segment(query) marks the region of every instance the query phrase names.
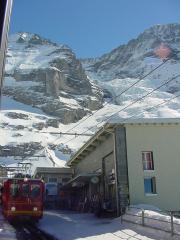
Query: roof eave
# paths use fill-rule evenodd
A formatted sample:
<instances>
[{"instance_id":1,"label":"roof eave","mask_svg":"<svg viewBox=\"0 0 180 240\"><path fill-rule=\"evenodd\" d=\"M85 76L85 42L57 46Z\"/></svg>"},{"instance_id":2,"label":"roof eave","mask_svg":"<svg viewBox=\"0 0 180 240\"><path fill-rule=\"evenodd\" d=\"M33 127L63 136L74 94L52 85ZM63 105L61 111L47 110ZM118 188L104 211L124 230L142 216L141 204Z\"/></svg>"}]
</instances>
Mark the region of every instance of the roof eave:
<instances>
[{"instance_id":1,"label":"roof eave","mask_svg":"<svg viewBox=\"0 0 180 240\"><path fill-rule=\"evenodd\" d=\"M87 155L82 153L86 152L84 151L91 152L90 147L93 151L93 145L95 149L96 147L101 140L101 142L104 140L99 138L106 132L110 134L111 133L113 133L114 126L117 124L111 123L107 123L101 127L99 131L88 140L75 154L67 163L67 164L69 167L73 165L73 163L77 163L77 162L81 161L82 155L85 157ZM97 141L97 145L96 143Z\"/></svg>"}]
</instances>

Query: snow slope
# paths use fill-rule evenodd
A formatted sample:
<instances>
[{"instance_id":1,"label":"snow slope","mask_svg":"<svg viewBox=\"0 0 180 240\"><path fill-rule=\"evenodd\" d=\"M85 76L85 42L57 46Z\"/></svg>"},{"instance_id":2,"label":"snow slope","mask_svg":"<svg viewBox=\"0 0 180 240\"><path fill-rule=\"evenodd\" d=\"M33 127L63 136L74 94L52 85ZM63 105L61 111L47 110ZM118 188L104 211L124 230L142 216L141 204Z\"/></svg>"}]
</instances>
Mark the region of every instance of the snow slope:
<instances>
[{"instance_id":1,"label":"snow slope","mask_svg":"<svg viewBox=\"0 0 180 240\"><path fill-rule=\"evenodd\" d=\"M135 39L133 39L126 44L122 45L99 58L94 59L86 59L82 60L83 65L89 77L98 83L103 89L107 89L113 97L112 102L123 107L127 105L161 85L165 84L165 85L146 98L140 103L136 104L121 113L119 117L124 117L124 112L128 118L129 117L146 108L150 103L152 105L160 103L164 100L178 96L180 93L180 52L180 24L169 24L165 25L157 25L150 28L143 32ZM173 103L167 104L159 110L154 111L151 113L145 110L141 117L179 117L180 101L178 97ZM161 63L163 65L148 75L153 69L157 68ZM142 79L139 83L130 88L134 83L141 79ZM170 59L164 64L163 63L166 58ZM170 81L173 77L175 80ZM120 97L115 97L120 94ZM126 91L129 87L130 89Z\"/></svg>"},{"instance_id":2,"label":"snow slope","mask_svg":"<svg viewBox=\"0 0 180 240\"><path fill-rule=\"evenodd\" d=\"M70 49L68 47L64 45L60 45L52 44L50 41L42 39L38 35L30 33L27 33L23 32L25 33L20 33L14 34L9 37L8 51L8 55L6 64L5 69L7 74L13 74L15 69L16 70L20 70L26 73L30 72L33 69L45 68L49 66L49 62L56 58L66 58L68 57L63 50L68 49L66 50ZM37 41L37 43L33 42L32 39ZM37 44L38 48L37 46L33 44Z\"/></svg>"}]
</instances>

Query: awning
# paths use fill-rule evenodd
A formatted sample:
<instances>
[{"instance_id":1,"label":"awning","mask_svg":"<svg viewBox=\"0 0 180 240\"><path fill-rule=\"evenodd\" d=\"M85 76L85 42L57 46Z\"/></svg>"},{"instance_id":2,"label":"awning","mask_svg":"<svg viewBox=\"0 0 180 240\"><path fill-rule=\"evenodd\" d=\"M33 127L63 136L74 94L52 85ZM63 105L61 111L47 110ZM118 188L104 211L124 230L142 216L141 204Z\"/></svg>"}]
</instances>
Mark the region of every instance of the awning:
<instances>
[{"instance_id":1,"label":"awning","mask_svg":"<svg viewBox=\"0 0 180 240\"><path fill-rule=\"evenodd\" d=\"M88 173L86 174L82 174L78 175L72 179L64 185L63 184L62 189L64 189L76 187L82 187L86 184L90 182L96 184L99 182L99 178L101 174L102 173Z\"/></svg>"}]
</instances>

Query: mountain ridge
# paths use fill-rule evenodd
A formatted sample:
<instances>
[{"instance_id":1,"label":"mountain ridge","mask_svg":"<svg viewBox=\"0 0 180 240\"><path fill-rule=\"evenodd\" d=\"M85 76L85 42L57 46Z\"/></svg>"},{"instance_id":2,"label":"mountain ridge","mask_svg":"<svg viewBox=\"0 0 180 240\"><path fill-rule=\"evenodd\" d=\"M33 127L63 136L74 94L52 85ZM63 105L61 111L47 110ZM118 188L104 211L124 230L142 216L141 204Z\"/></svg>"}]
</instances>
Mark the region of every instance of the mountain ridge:
<instances>
[{"instance_id":1,"label":"mountain ridge","mask_svg":"<svg viewBox=\"0 0 180 240\"><path fill-rule=\"evenodd\" d=\"M95 73L98 80L103 76L103 80L110 80L117 77L121 78L132 77L141 77L143 73L139 67L139 62L135 65L132 61L142 61L144 57L156 57L154 52L156 48L160 46L161 43L165 44L172 50L171 54L171 58L176 60L176 59L180 60L180 24L167 24L165 25L156 25L147 29L142 33L137 36L137 38L131 40L124 44L117 47L108 53L102 55L101 57L93 59L94 58L83 59L81 60L85 68L87 73L91 74L91 72ZM135 74L130 74L126 69L131 67L132 68L136 68ZM111 70L111 74L107 73ZM176 43L179 46L175 46ZM103 73L106 72L106 74Z\"/></svg>"}]
</instances>

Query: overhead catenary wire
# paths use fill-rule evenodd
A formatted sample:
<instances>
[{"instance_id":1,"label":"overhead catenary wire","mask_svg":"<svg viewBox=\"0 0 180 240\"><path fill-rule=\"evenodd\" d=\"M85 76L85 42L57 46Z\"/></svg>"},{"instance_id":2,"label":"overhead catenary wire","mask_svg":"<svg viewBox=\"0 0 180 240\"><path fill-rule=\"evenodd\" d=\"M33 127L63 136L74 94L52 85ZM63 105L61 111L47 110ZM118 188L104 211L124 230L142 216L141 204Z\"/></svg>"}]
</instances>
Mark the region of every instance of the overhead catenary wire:
<instances>
[{"instance_id":1,"label":"overhead catenary wire","mask_svg":"<svg viewBox=\"0 0 180 240\"><path fill-rule=\"evenodd\" d=\"M131 106L144 99L148 96L150 95L157 90L169 83L173 81L177 78L180 77L180 73L179 75L175 76L162 84L157 87L141 97L138 98L134 101L118 111L107 117L102 121L95 126L98 126L104 122L105 121L107 121L114 117L115 115L125 110L126 109L127 109ZM71 141L75 139L76 138L72 138L62 144L66 144ZM87 130L83 132L81 133L85 133L92 129L94 127L91 127L87 129Z\"/></svg>"},{"instance_id":2,"label":"overhead catenary wire","mask_svg":"<svg viewBox=\"0 0 180 240\"><path fill-rule=\"evenodd\" d=\"M153 93L154 92L160 89L160 88L173 81L177 78L180 77L180 73L179 75L177 75L165 82L149 92L141 97L138 98L134 101L126 106L115 113L114 113L108 117L107 117L106 121L107 121L117 114L118 113L119 113L125 110L136 103L142 100ZM99 124L98 122L97 127Z\"/></svg>"},{"instance_id":3,"label":"overhead catenary wire","mask_svg":"<svg viewBox=\"0 0 180 240\"><path fill-rule=\"evenodd\" d=\"M21 129L23 130L14 129L16 130L13 129L14 132L20 132L18 131L27 132L38 133L42 133L56 135L67 135L82 136L92 136L92 134L88 134L88 133L83 134L75 132L71 133L73 132L70 133L66 132L52 132L46 131L36 130L34 131L26 129L28 130ZM11 131L11 129L4 129L3 127L3 131Z\"/></svg>"},{"instance_id":4,"label":"overhead catenary wire","mask_svg":"<svg viewBox=\"0 0 180 240\"><path fill-rule=\"evenodd\" d=\"M89 115L85 118L80 121L74 126L66 131L66 133L72 130L84 122L88 119L93 116L98 112L102 110L105 106L112 102L119 97L129 90L136 85L141 81L146 78L146 77L150 75L159 68L163 66L166 62L170 60L168 57L167 59L166 59L160 64L149 72L141 77L135 82L127 88L124 90L119 94L113 97L114 98L109 100L104 104L103 108L99 109L98 109Z\"/></svg>"},{"instance_id":5,"label":"overhead catenary wire","mask_svg":"<svg viewBox=\"0 0 180 240\"><path fill-rule=\"evenodd\" d=\"M159 68L163 66L166 62L170 60L170 58L166 58L168 59L164 59L162 63L157 66L149 72L141 77L135 82L129 86L129 87L124 90L119 94L117 95L112 99L111 99L104 104L103 108L97 110L85 118L81 121L77 123L77 124L66 131L66 133L67 133L83 123L84 122L91 117L95 115L95 114L103 109L104 109L105 106L119 97L132 88L145 78L150 75ZM58 137L53 141L55 142L61 138L59 137Z\"/></svg>"},{"instance_id":6,"label":"overhead catenary wire","mask_svg":"<svg viewBox=\"0 0 180 240\"><path fill-rule=\"evenodd\" d=\"M59 135L68 135L83 136L92 136L92 134L84 134L82 133L83 134L79 133L74 132L76 133L61 132L52 132L38 131L34 131L32 132L43 133L48 133L54 135L52 134Z\"/></svg>"},{"instance_id":7,"label":"overhead catenary wire","mask_svg":"<svg viewBox=\"0 0 180 240\"><path fill-rule=\"evenodd\" d=\"M180 93L179 95L176 95L166 100L163 100L162 102L151 107L149 107L145 109L142 110L144 111L137 114L135 114L125 119L125 120L129 120L133 118L134 117L136 117L143 114L145 110L146 111L150 111L155 108L157 108L167 103L168 103L177 98L180 97Z\"/></svg>"}]
</instances>

